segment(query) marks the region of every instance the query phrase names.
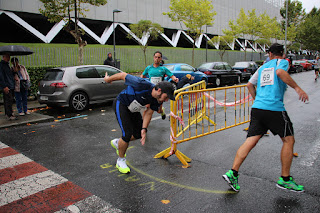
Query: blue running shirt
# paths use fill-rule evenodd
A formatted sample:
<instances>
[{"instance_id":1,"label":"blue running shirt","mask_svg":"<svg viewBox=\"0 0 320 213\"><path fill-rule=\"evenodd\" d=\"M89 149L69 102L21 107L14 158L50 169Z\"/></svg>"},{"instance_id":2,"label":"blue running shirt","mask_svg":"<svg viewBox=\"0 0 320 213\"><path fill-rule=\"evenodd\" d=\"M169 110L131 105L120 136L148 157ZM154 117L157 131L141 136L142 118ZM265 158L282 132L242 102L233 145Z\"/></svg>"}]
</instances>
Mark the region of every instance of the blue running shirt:
<instances>
[{"instance_id":1,"label":"blue running shirt","mask_svg":"<svg viewBox=\"0 0 320 213\"><path fill-rule=\"evenodd\" d=\"M282 69L288 72L289 66L288 60L273 59L260 67L257 71L258 73L254 74L250 80L251 84L257 85L256 91L256 95L254 103L252 106L252 108L274 111L285 111L283 100L284 95L287 85L277 76L276 72L278 69Z\"/></svg>"},{"instance_id":2,"label":"blue running shirt","mask_svg":"<svg viewBox=\"0 0 320 213\"><path fill-rule=\"evenodd\" d=\"M122 91L118 96L117 98L121 103L122 104L128 107L128 109L132 112L139 112L144 105L150 104L150 108L156 112L161 104L162 103L158 103L157 99L152 97L151 93L155 85L145 79L128 74L125 79L125 83L128 87Z\"/></svg>"}]
</instances>

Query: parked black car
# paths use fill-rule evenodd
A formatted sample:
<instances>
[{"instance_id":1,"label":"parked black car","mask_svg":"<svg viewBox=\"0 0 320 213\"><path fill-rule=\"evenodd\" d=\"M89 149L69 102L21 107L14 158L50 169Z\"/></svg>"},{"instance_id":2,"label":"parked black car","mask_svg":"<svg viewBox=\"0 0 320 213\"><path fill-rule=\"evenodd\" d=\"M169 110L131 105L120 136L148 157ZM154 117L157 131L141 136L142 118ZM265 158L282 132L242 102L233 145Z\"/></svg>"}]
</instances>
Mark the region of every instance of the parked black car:
<instances>
[{"instance_id":1,"label":"parked black car","mask_svg":"<svg viewBox=\"0 0 320 213\"><path fill-rule=\"evenodd\" d=\"M255 62L251 61L242 61L240 62L236 62L234 66L233 65L233 69L240 70L242 73L242 81L245 80L249 80L251 77L255 72L258 68L258 66Z\"/></svg>"},{"instance_id":2,"label":"parked black car","mask_svg":"<svg viewBox=\"0 0 320 213\"><path fill-rule=\"evenodd\" d=\"M222 85L230 85L237 84L241 82L241 71L237 70L234 70L228 63L224 62L208 62L200 65L197 69L202 72L206 74L208 78L208 85L212 84L213 85L217 87L221 86Z\"/></svg>"}]
</instances>

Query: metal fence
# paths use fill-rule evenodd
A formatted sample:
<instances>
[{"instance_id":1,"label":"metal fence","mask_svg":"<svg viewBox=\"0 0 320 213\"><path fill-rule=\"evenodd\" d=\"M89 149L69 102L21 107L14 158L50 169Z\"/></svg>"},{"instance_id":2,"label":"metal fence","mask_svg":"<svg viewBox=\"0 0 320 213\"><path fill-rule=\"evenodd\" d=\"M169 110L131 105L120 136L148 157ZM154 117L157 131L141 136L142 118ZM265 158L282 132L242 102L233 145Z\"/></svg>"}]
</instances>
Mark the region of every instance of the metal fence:
<instances>
[{"instance_id":1,"label":"metal fence","mask_svg":"<svg viewBox=\"0 0 320 213\"><path fill-rule=\"evenodd\" d=\"M37 47L31 48L34 52L34 54L26 56L19 56L20 63L29 66L72 66L77 65L78 57L78 47ZM120 60L120 65L122 70L127 72L138 71L143 71L145 68L143 51L138 47L116 47L116 53L117 59ZM165 63L186 63L192 65L192 49L188 48L175 48L161 47L157 48L153 47L149 47L146 52L147 58L147 65L152 64L153 62L153 53L158 50L162 52L168 59ZM84 64L103 64L108 52L113 52L113 46L104 48L98 47L84 47ZM251 59L254 61L265 59L264 53L255 53L247 52L245 60L244 56L244 52L238 51L226 51L222 59L232 65L237 61L250 61ZM207 51L204 49L195 49L194 60L194 66L196 67L205 61L207 52L208 61L221 61L219 54L219 50L214 50L210 49Z\"/></svg>"}]
</instances>

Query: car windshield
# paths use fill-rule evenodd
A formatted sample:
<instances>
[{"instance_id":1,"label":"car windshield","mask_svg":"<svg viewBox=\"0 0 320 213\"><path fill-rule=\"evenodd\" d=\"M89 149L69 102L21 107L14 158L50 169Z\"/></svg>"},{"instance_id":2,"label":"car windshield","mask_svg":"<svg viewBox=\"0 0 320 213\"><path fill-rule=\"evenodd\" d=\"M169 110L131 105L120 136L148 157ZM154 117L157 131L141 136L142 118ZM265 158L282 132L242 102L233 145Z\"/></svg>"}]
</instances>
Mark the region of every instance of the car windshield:
<instances>
[{"instance_id":1,"label":"car windshield","mask_svg":"<svg viewBox=\"0 0 320 213\"><path fill-rule=\"evenodd\" d=\"M198 68L206 69L210 69L212 67L212 63L203 63L205 64L201 64Z\"/></svg>"},{"instance_id":2,"label":"car windshield","mask_svg":"<svg viewBox=\"0 0 320 213\"><path fill-rule=\"evenodd\" d=\"M51 81L56 80L62 80L63 76L63 71L59 69L50 69L52 70L47 70L46 74L44 75L43 80Z\"/></svg>"},{"instance_id":3,"label":"car windshield","mask_svg":"<svg viewBox=\"0 0 320 213\"><path fill-rule=\"evenodd\" d=\"M168 65L164 64L163 66L164 66L171 71L175 70L174 69L174 65Z\"/></svg>"},{"instance_id":4,"label":"car windshield","mask_svg":"<svg viewBox=\"0 0 320 213\"><path fill-rule=\"evenodd\" d=\"M234 66L235 67L248 67L249 65L249 63L247 62L236 62Z\"/></svg>"}]
</instances>

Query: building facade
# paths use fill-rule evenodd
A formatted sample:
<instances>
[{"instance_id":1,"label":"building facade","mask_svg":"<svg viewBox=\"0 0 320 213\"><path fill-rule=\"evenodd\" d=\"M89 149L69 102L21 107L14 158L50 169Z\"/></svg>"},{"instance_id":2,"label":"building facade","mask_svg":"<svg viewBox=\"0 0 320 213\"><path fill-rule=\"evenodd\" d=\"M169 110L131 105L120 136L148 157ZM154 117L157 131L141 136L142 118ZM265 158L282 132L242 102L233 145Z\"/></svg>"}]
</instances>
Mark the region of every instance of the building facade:
<instances>
[{"instance_id":1,"label":"building facade","mask_svg":"<svg viewBox=\"0 0 320 213\"><path fill-rule=\"evenodd\" d=\"M192 47L193 40L185 33L185 28L177 22L172 22L168 16L163 15L163 12L169 12L170 0L109 0L105 6L96 7L89 5L84 5L88 10L85 17L81 17L79 25L85 32L84 38L90 44L113 44L112 33L115 28L116 41L117 45L130 45L139 43L142 44L146 43L147 37L131 40L127 38L127 34L130 33L129 24L136 23L141 20L150 20L161 25L164 29L164 32L157 41L155 41L150 45L160 46L183 47ZM64 22L62 21L56 24L48 22L46 18L40 14L39 10L43 4L38 0L0 0L0 18L3 28L0 38L0 42L13 43L75 43L74 38L63 30ZM200 48L204 47L206 41L214 36L222 35L222 29L227 29L229 20L236 20L242 7L246 12L255 8L257 16L265 12L271 17L277 17L280 21L280 8L283 6L284 0L211 0L217 14L214 18L214 25L204 28L204 32L196 42L196 47ZM251 43L245 39L239 38L232 44L231 49L238 49L245 45L250 45L254 51L264 50L263 46ZM122 11L118 13L113 13L114 8ZM219 49L219 44L214 47Z\"/></svg>"}]
</instances>

